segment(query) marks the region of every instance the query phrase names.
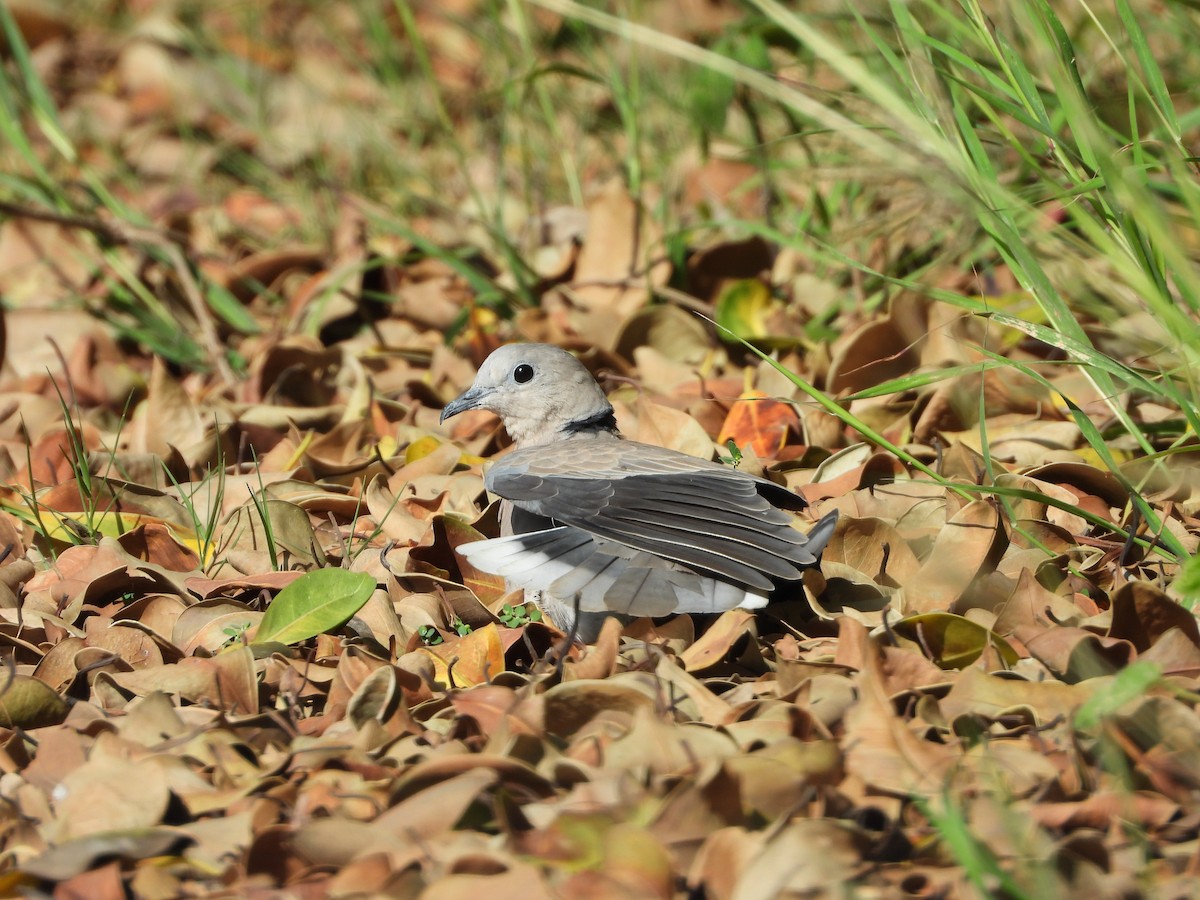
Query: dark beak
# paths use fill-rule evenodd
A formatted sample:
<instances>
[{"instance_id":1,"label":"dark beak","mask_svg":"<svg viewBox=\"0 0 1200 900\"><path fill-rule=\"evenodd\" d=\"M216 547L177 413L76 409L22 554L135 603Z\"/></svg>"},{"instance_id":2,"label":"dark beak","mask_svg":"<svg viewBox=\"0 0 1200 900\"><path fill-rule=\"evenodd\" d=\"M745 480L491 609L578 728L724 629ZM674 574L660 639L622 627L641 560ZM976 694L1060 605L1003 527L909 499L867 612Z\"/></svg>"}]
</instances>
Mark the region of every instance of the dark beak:
<instances>
[{"instance_id":1,"label":"dark beak","mask_svg":"<svg viewBox=\"0 0 1200 900\"><path fill-rule=\"evenodd\" d=\"M476 386L473 386L443 408L439 421L443 423L448 419L462 412L479 407L490 391Z\"/></svg>"}]
</instances>

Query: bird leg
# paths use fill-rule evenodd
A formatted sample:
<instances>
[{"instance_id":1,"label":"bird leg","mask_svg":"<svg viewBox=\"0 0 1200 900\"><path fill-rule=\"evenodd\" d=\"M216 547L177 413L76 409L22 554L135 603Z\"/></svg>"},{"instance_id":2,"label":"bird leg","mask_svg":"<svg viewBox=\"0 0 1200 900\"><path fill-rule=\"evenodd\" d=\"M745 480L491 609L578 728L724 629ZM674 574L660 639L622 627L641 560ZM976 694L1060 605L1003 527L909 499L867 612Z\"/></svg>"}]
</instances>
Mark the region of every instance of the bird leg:
<instances>
[{"instance_id":1,"label":"bird leg","mask_svg":"<svg viewBox=\"0 0 1200 900\"><path fill-rule=\"evenodd\" d=\"M558 647L558 658L555 669L556 677L561 681L566 658L578 635L580 618L580 592L575 592L572 597L572 603L573 613L569 629L563 641Z\"/></svg>"}]
</instances>

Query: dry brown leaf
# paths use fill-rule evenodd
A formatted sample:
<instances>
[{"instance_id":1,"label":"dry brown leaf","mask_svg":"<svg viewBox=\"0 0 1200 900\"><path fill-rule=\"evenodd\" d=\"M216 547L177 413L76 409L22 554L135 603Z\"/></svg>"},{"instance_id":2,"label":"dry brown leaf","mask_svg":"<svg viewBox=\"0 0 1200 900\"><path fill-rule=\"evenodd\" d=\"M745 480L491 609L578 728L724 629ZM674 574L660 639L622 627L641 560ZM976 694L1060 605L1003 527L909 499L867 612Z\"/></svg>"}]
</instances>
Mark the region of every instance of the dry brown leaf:
<instances>
[{"instance_id":1,"label":"dry brown leaf","mask_svg":"<svg viewBox=\"0 0 1200 900\"><path fill-rule=\"evenodd\" d=\"M1195 896L1200 636L1180 562L1200 550L1200 465L1178 403L1160 391L1107 392L1057 348L952 302L955 296L1034 322L1040 314L1018 276L962 225L958 202L885 164L865 170L842 134L810 132L800 152L735 89L726 133L666 128L674 73L639 59L639 78L660 79L636 116L600 82L577 77L580 43L557 12L509 8L504 29L481 0L389 8L369 22L344 10L285 2L266 16L222 3L179 12L134 0L112 22L67 4L47 13L25 1L10 5L56 116L20 116L33 155L11 170L0 232L0 643L10 672L0 680L1 888L58 897L327 896L711 897L1040 895ZM769 474L814 503L797 528L836 508L842 518L820 564L763 610L606 625L594 647L567 647L548 625L498 626L502 582L455 559L459 543L499 533L494 511L484 513L483 467L509 444L494 416L478 411L441 426L438 413L494 347L518 339L560 342L601 378L627 435L713 459L728 438L745 448L744 470ZM1069 213L1052 203L1030 231L1094 347L1120 365L1186 373L1166 334L1105 260L1053 252ZM766 76L854 102L855 85L755 30L738 4L687 0L632 10L629 20L754 63ZM273 595L313 566L343 566L383 585L346 625L284 648L245 645ZM849 401L853 415L947 479L1028 493L976 504L859 437L770 365L722 339L697 313L714 304L756 327L783 369L835 395L903 376L936 376L903 392ZM1143 20L1146 43L1172 85L1197 81L1177 33ZM1094 22L1057 10L1084 63L1094 64ZM777 246L766 234L813 222L830 247ZM424 46L437 109L414 67L377 50ZM623 60L621 39L595 32L584 41L591 61ZM529 98L513 92L508 62L535 50ZM1186 251L1200 248L1186 209L1163 200ZM1087 415L1108 443L1106 459L1084 439L1077 416ZM65 180L64 140L88 174L82 187ZM1133 484L1162 527L1131 519ZM1110 424L1115 407L1144 431L1137 441ZM292 174L333 190L278 192ZM969 842L988 857L974 874L959 851ZM515 117L496 145L498 101ZM1002 15L995 33L1023 53ZM840 254L884 278L832 263ZM954 810L957 836L935 814Z\"/></svg>"},{"instance_id":2,"label":"dry brown leaf","mask_svg":"<svg viewBox=\"0 0 1200 900\"><path fill-rule=\"evenodd\" d=\"M687 373L688 381L693 376L695 368L701 366L713 355L712 341L702 319L674 305L658 305L642 309L624 322L612 349L623 358L637 361L639 372L644 380L658 386L664 385L663 378L650 378L645 363L646 357L654 355L661 359L665 366L678 366L678 374Z\"/></svg>"},{"instance_id":3,"label":"dry brown leaf","mask_svg":"<svg viewBox=\"0 0 1200 900\"><path fill-rule=\"evenodd\" d=\"M705 841L693 861L688 874L688 886L694 891L702 890L716 900L733 900L739 883L748 872L753 861L761 851L766 838L760 833L755 833L740 827L727 827L714 830Z\"/></svg>"},{"instance_id":4,"label":"dry brown leaf","mask_svg":"<svg viewBox=\"0 0 1200 900\"><path fill-rule=\"evenodd\" d=\"M178 448L189 461L193 460L207 428L205 419L181 384L169 373L166 363L156 357L151 372L147 402L138 406L129 429L133 450L167 456L172 448Z\"/></svg>"},{"instance_id":5,"label":"dry brown leaf","mask_svg":"<svg viewBox=\"0 0 1200 900\"><path fill-rule=\"evenodd\" d=\"M108 832L148 828L158 824L167 810L169 791L161 770L154 764L142 764L118 757L93 755L87 762L67 774L54 790L55 832L56 842Z\"/></svg>"},{"instance_id":6,"label":"dry brown leaf","mask_svg":"<svg viewBox=\"0 0 1200 900\"><path fill-rule=\"evenodd\" d=\"M1014 709L1030 709L1038 723L1048 723L1069 718L1080 705L1103 687L1098 680L1085 685L1069 685L1054 681L1032 682L989 675L977 669L971 668L964 671L939 705L947 720L951 722L959 715L975 714L994 718Z\"/></svg>"},{"instance_id":7,"label":"dry brown leaf","mask_svg":"<svg viewBox=\"0 0 1200 900\"><path fill-rule=\"evenodd\" d=\"M898 586L910 582L921 567L915 555L897 530L883 520L876 518L851 519L843 518L826 548L822 558L831 562L841 562L859 571L874 575L877 583L889 586Z\"/></svg>"},{"instance_id":8,"label":"dry brown leaf","mask_svg":"<svg viewBox=\"0 0 1200 900\"><path fill-rule=\"evenodd\" d=\"M257 685L252 654L249 648L243 645L225 651L210 659L194 658L184 659L177 663L125 673L112 674L111 680L120 688L137 696L143 696L159 691L174 694L193 703L202 703L240 715L250 714L257 710Z\"/></svg>"},{"instance_id":9,"label":"dry brown leaf","mask_svg":"<svg viewBox=\"0 0 1200 900\"><path fill-rule=\"evenodd\" d=\"M651 253L657 252L658 228L644 214L619 180L614 179L588 204L588 225L577 261L569 297L579 305L575 319L576 331L597 345L607 348L614 345L620 324L648 302L650 287L666 284L671 265L664 261L651 261Z\"/></svg>"},{"instance_id":10,"label":"dry brown leaf","mask_svg":"<svg viewBox=\"0 0 1200 900\"><path fill-rule=\"evenodd\" d=\"M650 444L680 451L699 458L711 459L713 455L713 443L711 438L694 418L682 411L646 399L640 395L632 405L627 405L616 397L611 398L620 431L631 439Z\"/></svg>"},{"instance_id":11,"label":"dry brown leaf","mask_svg":"<svg viewBox=\"0 0 1200 900\"><path fill-rule=\"evenodd\" d=\"M863 668L856 680L860 700L845 716L845 734L842 741L846 770L867 784L882 791L929 796L939 794L949 787L961 757L953 745L934 743L919 736L910 723L896 713L888 698L896 687L887 685L884 649L873 645L866 650Z\"/></svg>"},{"instance_id":12,"label":"dry brown leaf","mask_svg":"<svg viewBox=\"0 0 1200 900\"><path fill-rule=\"evenodd\" d=\"M1155 586L1146 582L1125 582L1111 597L1113 615L1108 637L1127 640L1139 651L1143 652L1150 649L1168 630L1177 629L1195 645L1200 648L1200 630L1195 615L1178 604Z\"/></svg>"},{"instance_id":13,"label":"dry brown leaf","mask_svg":"<svg viewBox=\"0 0 1200 900\"><path fill-rule=\"evenodd\" d=\"M984 499L969 503L949 518L919 570L910 581L902 585L893 600L896 607L906 613L950 610L976 577L985 573L989 565L998 559L1007 541L1006 533L994 504Z\"/></svg>"},{"instance_id":14,"label":"dry brown leaf","mask_svg":"<svg viewBox=\"0 0 1200 900\"><path fill-rule=\"evenodd\" d=\"M546 728L550 733L568 737L582 728L596 717L611 712L630 717L638 709L652 707L655 700L653 692L640 682L620 677L601 680L578 680L564 683L547 690L544 700Z\"/></svg>"},{"instance_id":15,"label":"dry brown leaf","mask_svg":"<svg viewBox=\"0 0 1200 900\"><path fill-rule=\"evenodd\" d=\"M733 609L723 613L698 641L685 649L680 656L686 670L691 672L702 671L718 663L728 655L736 642L745 636L756 634L755 617L752 612L742 609Z\"/></svg>"},{"instance_id":16,"label":"dry brown leaf","mask_svg":"<svg viewBox=\"0 0 1200 900\"><path fill-rule=\"evenodd\" d=\"M839 394L860 391L905 374L914 368L919 355L919 340L915 343L902 333L891 319L867 322L835 343L834 350L827 379L827 388L832 393Z\"/></svg>"}]
</instances>

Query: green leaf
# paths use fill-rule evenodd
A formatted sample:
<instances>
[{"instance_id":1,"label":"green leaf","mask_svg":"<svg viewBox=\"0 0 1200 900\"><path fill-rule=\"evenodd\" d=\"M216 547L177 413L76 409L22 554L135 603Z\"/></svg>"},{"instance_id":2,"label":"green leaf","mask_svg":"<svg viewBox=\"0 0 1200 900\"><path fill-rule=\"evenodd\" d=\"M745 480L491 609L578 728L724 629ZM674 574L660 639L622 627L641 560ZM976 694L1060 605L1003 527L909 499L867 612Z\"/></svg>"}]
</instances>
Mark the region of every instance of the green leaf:
<instances>
[{"instance_id":1,"label":"green leaf","mask_svg":"<svg viewBox=\"0 0 1200 900\"><path fill-rule=\"evenodd\" d=\"M738 62L746 66L764 71L770 70L771 62L767 43L761 34L753 31L742 35L733 42L728 55Z\"/></svg>"},{"instance_id":2,"label":"green leaf","mask_svg":"<svg viewBox=\"0 0 1200 900\"><path fill-rule=\"evenodd\" d=\"M943 669L962 669L974 663L990 645L1009 666L1016 664L1019 656L1009 643L993 631L967 618L949 613L939 611L909 616L893 624L893 631L902 636L920 643L930 655L933 662Z\"/></svg>"},{"instance_id":3,"label":"green leaf","mask_svg":"<svg viewBox=\"0 0 1200 900\"><path fill-rule=\"evenodd\" d=\"M62 723L71 707L60 695L45 683L34 677L22 674L16 674L7 679L0 696L0 726L7 728L17 728L32 729Z\"/></svg>"},{"instance_id":4,"label":"green leaf","mask_svg":"<svg viewBox=\"0 0 1200 900\"><path fill-rule=\"evenodd\" d=\"M715 133L721 132L724 128L729 107L735 97L736 85L732 79L722 73L706 68L700 68L694 73L688 98L692 121L702 132Z\"/></svg>"},{"instance_id":5,"label":"green leaf","mask_svg":"<svg viewBox=\"0 0 1200 900\"><path fill-rule=\"evenodd\" d=\"M270 604L259 626L253 644L272 642L294 644L336 628L348 621L369 599L376 586L375 578L367 574L351 572L343 569L328 568L308 572L283 589Z\"/></svg>"},{"instance_id":6,"label":"green leaf","mask_svg":"<svg viewBox=\"0 0 1200 900\"><path fill-rule=\"evenodd\" d=\"M749 340L764 337L767 331L765 318L771 307L772 300L769 287L758 278L734 280L722 289L716 302L715 317L717 323L741 340Z\"/></svg>"},{"instance_id":7,"label":"green leaf","mask_svg":"<svg viewBox=\"0 0 1200 900\"><path fill-rule=\"evenodd\" d=\"M1179 574L1172 586L1181 599L1181 604L1188 609L1195 609L1200 603L1200 555L1192 555L1186 557Z\"/></svg>"}]
</instances>

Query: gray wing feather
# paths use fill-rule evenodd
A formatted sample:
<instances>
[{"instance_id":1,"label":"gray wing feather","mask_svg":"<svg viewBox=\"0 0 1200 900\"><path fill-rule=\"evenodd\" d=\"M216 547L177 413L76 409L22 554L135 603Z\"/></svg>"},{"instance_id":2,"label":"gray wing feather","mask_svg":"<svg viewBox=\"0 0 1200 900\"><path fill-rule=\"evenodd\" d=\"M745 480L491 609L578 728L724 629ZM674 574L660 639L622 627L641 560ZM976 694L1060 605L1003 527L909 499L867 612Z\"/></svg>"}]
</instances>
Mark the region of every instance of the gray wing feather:
<instances>
[{"instance_id":1,"label":"gray wing feather","mask_svg":"<svg viewBox=\"0 0 1200 900\"><path fill-rule=\"evenodd\" d=\"M791 527L791 518L775 506L803 507L804 499L777 485L736 470L648 446L615 440L568 443L515 452L494 465L485 476L488 488L524 510L621 544L707 571L749 587L769 592L775 579L797 580L803 567L814 565L822 545Z\"/></svg>"}]
</instances>

